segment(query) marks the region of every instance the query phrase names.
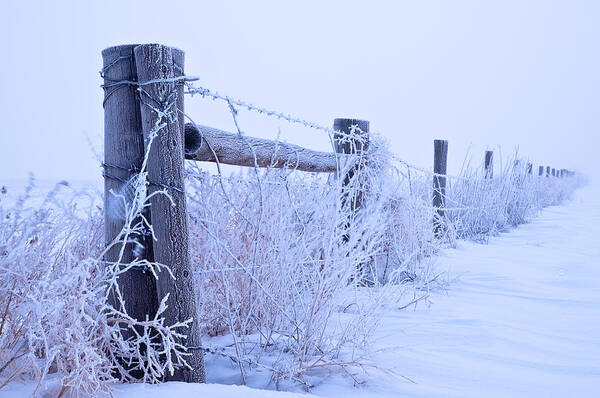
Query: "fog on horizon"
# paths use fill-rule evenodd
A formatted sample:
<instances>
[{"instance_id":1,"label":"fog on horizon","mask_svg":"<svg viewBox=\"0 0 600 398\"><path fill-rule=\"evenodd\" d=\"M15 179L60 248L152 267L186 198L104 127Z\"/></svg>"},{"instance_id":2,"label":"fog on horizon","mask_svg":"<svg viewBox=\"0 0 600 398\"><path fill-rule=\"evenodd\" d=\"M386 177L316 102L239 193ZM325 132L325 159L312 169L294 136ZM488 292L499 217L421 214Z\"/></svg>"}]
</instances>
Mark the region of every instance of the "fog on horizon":
<instances>
[{"instance_id":1,"label":"fog on horizon","mask_svg":"<svg viewBox=\"0 0 600 398\"><path fill-rule=\"evenodd\" d=\"M166 3L157 1L55 2L10 0L2 3L0 30L3 58L0 64L0 181L25 179L30 171L42 180L100 180L99 161L93 151L102 152L103 121L100 50L116 44L157 42L182 48L186 53L186 74L199 77L197 84L264 106L330 126L336 117L355 117L371 121L371 129L386 137L394 154L422 167L431 168L434 138L449 140L449 174L457 173L466 155L476 163L482 161L484 149L500 149L505 156L516 149L535 164L582 171L593 178L599 144L600 58L598 51L600 1L537 1L327 2L307 1L294 3L273 1L191 2L173 1ZM241 111L240 122L246 134L274 139L280 129L283 140L315 149L330 150L325 134ZM233 131L233 124L226 106L205 99L187 97L185 110L199 123Z\"/></svg>"}]
</instances>

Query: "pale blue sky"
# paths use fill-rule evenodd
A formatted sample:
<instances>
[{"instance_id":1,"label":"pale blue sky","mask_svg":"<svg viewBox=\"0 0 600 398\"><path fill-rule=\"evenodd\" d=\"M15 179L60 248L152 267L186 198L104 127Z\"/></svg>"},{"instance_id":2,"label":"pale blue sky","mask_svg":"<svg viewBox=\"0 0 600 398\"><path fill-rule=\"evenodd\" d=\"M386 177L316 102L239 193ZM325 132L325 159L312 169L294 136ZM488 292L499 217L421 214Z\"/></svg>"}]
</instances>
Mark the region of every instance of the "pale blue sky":
<instances>
[{"instance_id":1,"label":"pale blue sky","mask_svg":"<svg viewBox=\"0 0 600 398\"><path fill-rule=\"evenodd\" d=\"M597 168L600 100L600 1L331 1L225 1L7 1L0 5L0 39L2 55L0 66L0 180L25 178L29 170L42 179L99 179L100 170L87 142L87 136L101 149L103 123L101 82L97 72L101 66L100 52L104 47L126 43L159 42L186 50L186 73L200 77L198 84L269 107L290 112L329 126L336 116L370 119L372 128L386 137L394 153L424 167L430 167L433 138L449 139L450 173L456 172L468 150L479 162L485 149L500 146L506 155L516 147L534 162L590 172ZM329 143L323 134L243 114L240 121L247 134L275 138L278 126L285 141L327 151ZM200 123L231 130L232 126L226 107L195 97L186 101L186 110Z\"/></svg>"}]
</instances>

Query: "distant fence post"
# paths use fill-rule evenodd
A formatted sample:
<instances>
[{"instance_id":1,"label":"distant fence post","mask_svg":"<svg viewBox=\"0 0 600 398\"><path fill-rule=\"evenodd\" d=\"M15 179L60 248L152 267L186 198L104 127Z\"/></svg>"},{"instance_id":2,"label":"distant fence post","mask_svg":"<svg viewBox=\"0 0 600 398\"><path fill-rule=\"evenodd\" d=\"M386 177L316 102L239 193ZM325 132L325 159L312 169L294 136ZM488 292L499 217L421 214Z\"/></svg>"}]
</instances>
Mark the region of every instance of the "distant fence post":
<instances>
[{"instance_id":1,"label":"distant fence post","mask_svg":"<svg viewBox=\"0 0 600 398\"><path fill-rule=\"evenodd\" d=\"M546 177L550 177L551 173L551 169L550 166L546 166Z\"/></svg>"},{"instance_id":2,"label":"distant fence post","mask_svg":"<svg viewBox=\"0 0 600 398\"><path fill-rule=\"evenodd\" d=\"M552 168L551 171L552 176L555 177L556 177L556 169L554 168Z\"/></svg>"},{"instance_id":3,"label":"distant fence post","mask_svg":"<svg viewBox=\"0 0 600 398\"><path fill-rule=\"evenodd\" d=\"M484 171L484 175L486 179L489 178L493 178L493 151L487 150L489 151L485 151Z\"/></svg>"},{"instance_id":4,"label":"distant fence post","mask_svg":"<svg viewBox=\"0 0 600 398\"><path fill-rule=\"evenodd\" d=\"M533 164L529 162L527 164L527 173L531 175L532 173L533 168Z\"/></svg>"},{"instance_id":5,"label":"distant fence post","mask_svg":"<svg viewBox=\"0 0 600 398\"><path fill-rule=\"evenodd\" d=\"M162 194L154 195L150 200L151 219L156 239L154 243L154 253L155 261L169 267L176 278L174 279L165 271L160 272L157 284L159 302L168 294L167 309L163 314L166 324L170 325L193 318L190 328L181 331L188 337L177 342L188 348L189 356L185 358L191 368L178 368L173 376L167 374L167 380L193 382L205 382L203 354L200 348L200 335L196 305L193 274L188 244L188 224L184 180L184 130L182 113L183 99L183 85L175 79L183 74L184 54L181 50L157 44L144 44L136 47L134 51L139 83L144 89L141 95L141 116L146 148L148 149L150 135L158 133L151 144L147 166L149 185L149 195L164 189L168 195ZM164 125L157 133L155 126L158 121ZM171 112L170 116L160 117L163 112Z\"/></svg>"},{"instance_id":6,"label":"distant fence post","mask_svg":"<svg viewBox=\"0 0 600 398\"><path fill-rule=\"evenodd\" d=\"M444 140L434 140L434 165L433 188L433 206L437 214L434 223L434 232L438 237L442 231L443 219L445 215L444 206L445 208L445 201L446 183L447 163L448 141Z\"/></svg>"},{"instance_id":7,"label":"distant fence post","mask_svg":"<svg viewBox=\"0 0 600 398\"><path fill-rule=\"evenodd\" d=\"M540 164L538 174L539 176L543 176L544 172L544 166L541 166Z\"/></svg>"},{"instance_id":8,"label":"distant fence post","mask_svg":"<svg viewBox=\"0 0 600 398\"><path fill-rule=\"evenodd\" d=\"M101 74L104 80L104 103L104 200L105 244L110 245L123 229L125 220L126 204L114 194L122 193L123 184L128 180L141 168L144 155L144 144L139 103L135 86L119 82L137 82L137 75L134 56L135 44L107 47L102 51L103 67ZM154 317L158 308L156 281L152 274L142 269L133 268L119 276L118 282L125 304L125 309L132 318L141 321ZM129 264L136 258L142 257L152 262L152 243L148 236L133 236L126 245L122 257L118 256L123 245L117 243L106 254L103 260L110 264L116 263ZM109 297L109 302L116 310L120 308L119 299L112 293ZM144 250L134 252L133 239L144 246ZM132 330L123 329L124 338L135 337ZM132 372L132 376L140 378L144 375L140 372Z\"/></svg>"}]
</instances>

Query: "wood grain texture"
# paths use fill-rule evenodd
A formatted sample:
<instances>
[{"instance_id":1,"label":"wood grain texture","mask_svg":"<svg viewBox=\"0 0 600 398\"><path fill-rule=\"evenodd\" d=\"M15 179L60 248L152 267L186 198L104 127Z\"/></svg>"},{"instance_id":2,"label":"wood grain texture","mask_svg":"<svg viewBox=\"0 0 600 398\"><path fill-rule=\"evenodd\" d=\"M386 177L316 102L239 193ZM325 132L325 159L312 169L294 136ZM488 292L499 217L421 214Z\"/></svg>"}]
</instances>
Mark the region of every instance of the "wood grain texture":
<instances>
[{"instance_id":1,"label":"wood grain texture","mask_svg":"<svg viewBox=\"0 0 600 398\"><path fill-rule=\"evenodd\" d=\"M104 160L106 164L119 167L107 167L105 171L106 176L104 180L105 210L109 200L116 200L110 191L119 192L125 180L129 179L134 172L126 169L141 169L144 153L144 146L139 102L136 96L134 85L118 85L106 88L104 110ZM155 278L151 274L142 270L133 269L119 276L118 283L124 298L128 314L138 320L155 317L158 306ZM104 83L108 85L122 80L137 81L137 76L133 50L136 45L123 45L104 49L102 53L104 69ZM105 240L107 245L114 240L123 228L124 220L109 211L105 211ZM152 262L152 241L145 236L134 236L134 238L143 243L146 248L141 255ZM117 262L121 246L117 245L107 252L104 261ZM121 262L125 264L131 263L135 258L132 244L128 244ZM109 298L111 305L119 308L115 298L112 294ZM128 338L131 334L124 330L124 337ZM133 373L134 378L143 376Z\"/></svg>"},{"instance_id":2,"label":"wood grain texture","mask_svg":"<svg viewBox=\"0 0 600 398\"><path fill-rule=\"evenodd\" d=\"M183 120L177 112L174 117L161 120L166 124L158 133L151 146L148 163L148 176L151 194L167 185L170 198L165 195L157 195L151 198L151 212L153 229L157 240L154 243L154 256L156 261L169 267L175 276L175 280L168 275L166 271L161 272L157 284L159 301L168 294L167 309L163 316L167 324L174 324L191 318L195 319L186 333L188 338L179 342L187 347L191 355L186 358L192 369L180 368L172 375L167 376L168 381L205 382L205 377L203 356L200 348L200 335L196 305L196 299L192 269L190 264L188 226L184 181L184 145ZM172 78L183 73L184 52L173 48L156 44L148 44L136 47L134 51L139 81L147 94L142 95L142 101L164 110L174 101L178 106L183 107L183 86L179 84L163 82L144 84L151 80ZM159 114L147 106L143 104L141 108L142 124L146 148L149 143L149 134L153 130Z\"/></svg>"},{"instance_id":3,"label":"wood grain texture","mask_svg":"<svg viewBox=\"0 0 600 398\"><path fill-rule=\"evenodd\" d=\"M223 164L250 167L254 167L256 163L260 167L287 168L308 172L320 172L331 173L337 170L336 154L311 150L295 145L276 141L239 135L209 127L187 123L185 127L186 154L185 158L189 160L216 162Z\"/></svg>"}]
</instances>

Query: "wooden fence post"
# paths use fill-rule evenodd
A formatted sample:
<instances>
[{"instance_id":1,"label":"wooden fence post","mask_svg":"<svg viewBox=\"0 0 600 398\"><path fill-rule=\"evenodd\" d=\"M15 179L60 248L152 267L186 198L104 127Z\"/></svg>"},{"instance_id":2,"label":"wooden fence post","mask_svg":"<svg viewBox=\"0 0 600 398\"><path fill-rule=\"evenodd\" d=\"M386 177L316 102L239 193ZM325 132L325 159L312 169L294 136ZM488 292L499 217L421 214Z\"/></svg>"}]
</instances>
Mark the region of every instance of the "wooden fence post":
<instances>
[{"instance_id":1,"label":"wooden fence post","mask_svg":"<svg viewBox=\"0 0 600 398\"><path fill-rule=\"evenodd\" d=\"M193 382L205 382L203 355L200 346L200 333L196 308L196 299L188 243L188 224L184 180L184 130L182 114L183 98L183 85L174 78L183 75L184 52L180 50L157 44L144 44L136 47L134 51L139 83L143 88L141 109L142 123L146 148L151 144L147 166L150 195L160 190L165 190L169 196L162 194L154 195L150 200L150 206L153 229L156 237L154 244L154 261L169 267L174 274L175 280L165 271L160 272L157 284L159 301L169 294L167 302L168 308L163 314L167 325L194 319L188 329L183 331L187 336L186 340L180 339L179 343L186 347L190 355L185 359L192 369L182 368L177 369L174 375L168 375L166 380ZM158 121L165 125L157 132L155 126ZM157 134L151 143L149 139L152 134ZM159 116L161 112L171 113L163 117Z\"/></svg>"},{"instance_id":2,"label":"wooden fence post","mask_svg":"<svg viewBox=\"0 0 600 398\"><path fill-rule=\"evenodd\" d=\"M364 181L351 181L360 170L366 166L363 153L367 151L369 144L369 129L370 125L369 121L356 119L340 118L334 120L334 141L335 151L340 154L353 155L359 155L358 159L354 165L348 170L344 176L339 176L339 169L337 176L343 178L342 183L344 187L349 185L350 183L359 184L358 191L355 191L352 196L348 197L348 193L342 192L342 205L345 205L349 200L351 215L344 226L348 229L354 218L358 213L363 204L368 187L363 185ZM361 285L372 285L375 281L368 280L365 274L365 266L368 264L357 264L357 273L359 278L356 282ZM349 242L349 234L344 234L342 238L344 242ZM354 130L354 136L350 135L355 126L360 130Z\"/></svg>"},{"instance_id":3,"label":"wooden fence post","mask_svg":"<svg viewBox=\"0 0 600 398\"><path fill-rule=\"evenodd\" d=\"M528 162L527 165L527 173L531 175L532 173L533 167L532 163Z\"/></svg>"},{"instance_id":4,"label":"wooden fence post","mask_svg":"<svg viewBox=\"0 0 600 398\"><path fill-rule=\"evenodd\" d=\"M334 139L335 151L340 154L359 155L360 159L343 177L343 186L348 185L353 177L365 164L362 154L368 149L369 143L369 121L364 120L341 118L336 118L334 121ZM357 212L364 200L365 191L359 191L354 197L345 199L351 200L351 208L353 212ZM349 135L353 126L356 126L361 130L354 133L360 135L360 137L353 137Z\"/></svg>"},{"instance_id":5,"label":"wooden fence post","mask_svg":"<svg viewBox=\"0 0 600 398\"><path fill-rule=\"evenodd\" d=\"M544 166L541 166L540 164L538 174L539 176L543 176L544 172Z\"/></svg>"},{"instance_id":6,"label":"wooden fence post","mask_svg":"<svg viewBox=\"0 0 600 398\"><path fill-rule=\"evenodd\" d=\"M105 91L104 104L104 201L105 241L108 246L122 230L125 220L125 204L110 191L121 194L124 183L141 168L144 155L144 145L139 102L134 85L117 84L122 81L137 81L137 75L134 56L134 44L109 47L102 51L104 87ZM158 308L156 281L152 274L142 269L134 268L119 276L118 282L127 313L136 320L144 321L148 317L153 318ZM114 263L118 261L123 264L129 264L138 256L153 262L151 239L147 236L132 236L130 242L134 239L145 247L143 251L137 250L134 254L132 242L126 245L122 258L119 259L120 244L112 247L106 254L104 260L108 263ZM110 294L109 302L116 310L120 308L116 296ZM123 330L123 338L133 337L132 331ZM143 376L140 372L132 372L132 376L139 378ZM131 201L129 197L125 191L124 196Z\"/></svg>"},{"instance_id":7,"label":"wooden fence post","mask_svg":"<svg viewBox=\"0 0 600 398\"><path fill-rule=\"evenodd\" d=\"M551 171L552 176L555 177L556 177L556 169L554 168L552 168Z\"/></svg>"},{"instance_id":8,"label":"wooden fence post","mask_svg":"<svg viewBox=\"0 0 600 398\"><path fill-rule=\"evenodd\" d=\"M485 178L493 178L493 151L485 151L484 174Z\"/></svg>"},{"instance_id":9,"label":"wooden fence post","mask_svg":"<svg viewBox=\"0 0 600 398\"><path fill-rule=\"evenodd\" d=\"M551 171L551 170L550 166L546 166L546 177L550 177Z\"/></svg>"},{"instance_id":10,"label":"wooden fence post","mask_svg":"<svg viewBox=\"0 0 600 398\"><path fill-rule=\"evenodd\" d=\"M448 141L444 140L434 140L434 165L433 188L433 206L437 213L437 215L434 221L434 232L437 237L442 233L443 220L445 213L444 209L445 205L446 180L447 164Z\"/></svg>"}]
</instances>

